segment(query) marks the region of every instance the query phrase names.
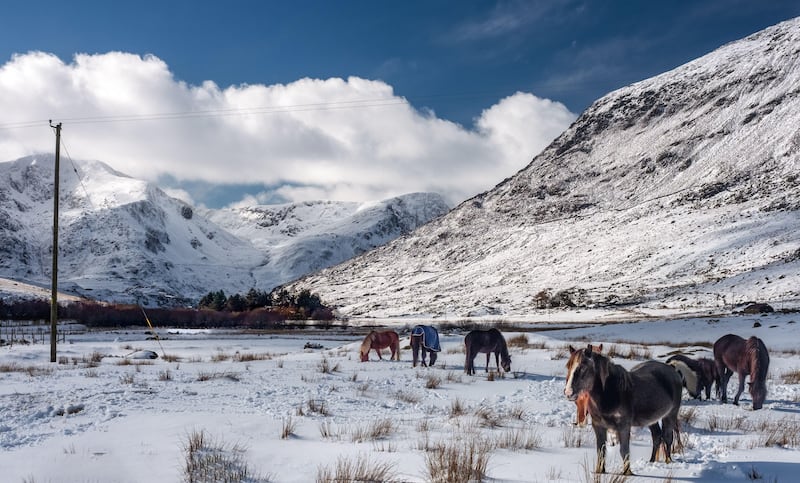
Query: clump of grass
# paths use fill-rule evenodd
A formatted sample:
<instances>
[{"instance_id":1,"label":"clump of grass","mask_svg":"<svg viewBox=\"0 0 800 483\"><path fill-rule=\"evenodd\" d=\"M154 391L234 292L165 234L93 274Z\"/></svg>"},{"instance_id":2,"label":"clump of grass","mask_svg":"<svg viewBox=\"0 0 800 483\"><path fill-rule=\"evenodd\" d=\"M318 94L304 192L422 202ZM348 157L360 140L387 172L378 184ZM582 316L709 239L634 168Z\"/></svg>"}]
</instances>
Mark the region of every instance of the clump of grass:
<instances>
[{"instance_id":1,"label":"clump of grass","mask_svg":"<svg viewBox=\"0 0 800 483\"><path fill-rule=\"evenodd\" d=\"M401 390L396 393L396 398L401 401L411 404L415 404L422 400L420 396L412 392L405 390Z\"/></svg>"},{"instance_id":2,"label":"clump of grass","mask_svg":"<svg viewBox=\"0 0 800 483\"><path fill-rule=\"evenodd\" d=\"M495 448L491 444L481 437L464 437L434 445L425 453L425 459L427 474L427 480L433 483L444 483L478 481L486 480L491 451Z\"/></svg>"},{"instance_id":3,"label":"clump of grass","mask_svg":"<svg viewBox=\"0 0 800 483\"><path fill-rule=\"evenodd\" d=\"M785 384L800 384L800 369L792 369L792 370L782 373L781 376L782 379Z\"/></svg>"},{"instance_id":4,"label":"clump of grass","mask_svg":"<svg viewBox=\"0 0 800 483\"><path fill-rule=\"evenodd\" d=\"M290 415L285 418L283 418L282 423L281 431L280 435L281 439L287 439L291 436L295 434L297 423Z\"/></svg>"},{"instance_id":5,"label":"clump of grass","mask_svg":"<svg viewBox=\"0 0 800 483\"><path fill-rule=\"evenodd\" d=\"M713 432L720 431L742 430L746 428L747 418L742 415L735 415L725 416L713 413L708 416L706 423L709 430Z\"/></svg>"},{"instance_id":6,"label":"clump of grass","mask_svg":"<svg viewBox=\"0 0 800 483\"><path fill-rule=\"evenodd\" d=\"M527 426L523 428L512 428L504 432L495 442L496 446L500 448L514 450L531 450L540 448L542 444L542 437L538 432L534 426Z\"/></svg>"},{"instance_id":7,"label":"clump of grass","mask_svg":"<svg viewBox=\"0 0 800 483\"><path fill-rule=\"evenodd\" d=\"M510 347L525 348L529 348L529 342L528 338L526 334L520 334L515 336L508 339L506 344Z\"/></svg>"},{"instance_id":8,"label":"clump of grass","mask_svg":"<svg viewBox=\"0 0 800 483\"><path fill-rule=\"evenodd\" d=\"M232 358L229 354L222 352L218 352L211 357L211 362L223 362L228 360Z\"/></svg>"},{"instance_id":9,"label":"clump of grass","mask_svg":"<svg viewBox=\"0 0 800 483\"><path fill-rule=\"evenodd\" d=\"M268 477L261 476L254 474L243 457L246 449L239 445L213 441L204 431L195 431L189 435L184 446L183 482L188 483L238 482L249 482L256 483L269 481Z\"/></svg>"},{"instance_id":10,"label":"clump of grass","mask_svg":"<svg viewBox=\"0 0 800 483\"><path fill-rule=\"evenodd\" d=\"M162 359L166 362L174 363L175 362L180 362L181 360L182 359L178 356L173 354L162 354Z\"/></svg>"},{"instance_id":11,"label":"clump of grass","mask_svg":"<svg viewBox=\"0 0 800 483\"><path fill-rule=\"evenodd\" d=\"M440 377L434 374L428 374L425 383L425 387L429 389L436 389L440 387L442 381Z\"/></svg>"},{"instance_id":12,"label":"clump of grass","mask_svg":"<svg viewBox=\"0 0 800 483\"><path fill-rule=\"evenodd\" d=\"M395 464L387 462L373 462L366 456L360 455L354 458L340 457L332 468L327 466L318 467L315 483L371 482L382 482L393 483L397 481L395 473Z\"/></svg>"},{"instance_id":13,"label":"clump of grass","mask_svg":"<svg viewBox=\"0 0 800 483\"><path fill-rule=\"evenodd\" d=\"M478 418L481 426L483 427L492 428L501 427L502 419L493 411L489 407L481 406L476 410L475 414Z\"/></svg>"},{"instance_id":14,"label":"clump of grass","mask_svg":"<svg viewBox=\"0 0 800 483\"><path fill-rule=\"evenodd\" d=\"M461 416L466 413L466 408L462 400L456 397L451 403L449 410L449 416L452 418Z\"/></svg>"},{"instance_id":15,"label":"clump of grass","mask_svg":"<svg viewBox=\"0 0 800 483\"><path fill-rule=\"evenodd\" d=\"M339 372L339 364L331 365L327 357L323 357L318 366L319 371L324 374L329 374L333 372Z\"/></svg>"},{"instance_id":16,"label":"clump of grass","mask_svg":"<svg viewBox=\"0 0 800 483\"><path fill-rule=\"evenodd\" d=\"M793 418L785 418L780 420L766 422L760 431L759 444L765 447L779 446L780 447L795 447L800 445L800 421Z\"/></svg>"},{"instance_id":17,"label":"clump of grass","mask_svg":"<svg viewBox=\"0 0 800 483\"><path fill-rule=\"evenodd\" d=\"M565 448L580 448L586 443L587 437L587 433L582 429L572 425L563 427L562 432L562 439Z\"/></svg>"},{"instance_id":18,"label":"clump of grass","mask_svg":"<svg viewBox=\"0 0 800 483\"><path fill-rule=\"evenodd\" d=\"M448 382L455 383L461 383L462 381L461 375L457 373L454 371L448 371L444 379Z\"/></svg>"},{"instance_id":19,"label":"clump of grass","mask_svg":"<svg viewBox=\"0 0 800 483\"><path fill-rule=\"evenodd\" d=\"M360 443L366 441L373 441L386 438L392 434L396 429L394 424L391 419L386 418L373 421L363 426L355 426L351 432L351 441Z\"/></svg>"},{"instance_id":20,"label":"clump of grass","mask_svg":"<svg viewBox=\"0 0 800 483\"><path fill-rule=\"evenodd\" d=\"M270 360L274 357L269 353L241 353L237 352L233 357L234 362L250 362L257 361Z\"/></svg>"},{"instance_id":21,"label":"clump of grass","mask_svg":"<svg viewBox=\"0 0 800 483\"><path fill-rule=\"evenodd\" d=\"M130 385L134 384L135 380L134 374L132 373L127 373L121 376L120 377L120 381L122 384L126 384Z\"/></svg>"},{"instance_id":22,"label":"clump of grass","mask_svg":"<svg viewBox=\"0 0 800 483\"><path fill-rule=\"evenodd\" d=\"M173 380L172 372L168 369L166 369L158 373L159 374L158 379L161 381L169 381Z\"/></svg>"},{"instance_id":23,"label":"clump of grass","mask_svg":"<svg viewBox=\"0 0 800 483\"><path fill-rule=\"evenodd\" d=\"M320 400L310 399L307 405L310 412L319 414L325 416L331 415L325 405L325 400Z\"/></svg>"},{"instance_id":24,"label":"clump of grass","mask_svg":"<svg viewBox=\"0 0 800 483\"><path fill-rule=\"evenodd\" d=\"M683 424L688 426L692 426L695 421L697 417L697 410L695 406L690 406L688 407L681 408L679 415L679 419Z\"/></svg>"},{"instance_id":25,"label":"clump of grass","mask_svg":"<svg viewBox=\"0 0 800 483\"><path fill-rule=\"evenodd\" d=\"M206 381L220 379L228 379L232 381L237 382L240 380L238 374L222 371L224 372L212 372L200 371L197 376L197 381L203 382Z\"/></svg>"}]
</instances>

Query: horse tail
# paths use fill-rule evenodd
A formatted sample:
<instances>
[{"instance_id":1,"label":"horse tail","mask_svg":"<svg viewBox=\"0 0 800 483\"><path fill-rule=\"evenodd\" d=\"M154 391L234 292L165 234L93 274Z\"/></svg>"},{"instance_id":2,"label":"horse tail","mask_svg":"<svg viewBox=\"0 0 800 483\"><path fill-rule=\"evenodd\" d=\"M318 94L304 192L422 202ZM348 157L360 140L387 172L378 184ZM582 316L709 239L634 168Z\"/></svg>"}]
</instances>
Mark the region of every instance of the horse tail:
<instances>
[{"instance_id":1,"label":"horse tail","mask_svg":"<svg viewBox=\"0 0 800 483\"><path fill-rule=\"evenodd\" d=\"M752 335L746 342L746 348L751 364L751 383L765 384L767 376L769 361L769 357L767 349L762 340Z\"/></svg>"},{"instance_id":2,"label":"horse tail","mask_svg":"<svg viewBox=\"0 0 800 483\"><path fill-rule=\"evenodd\" d=\"M396 332L392 332L391 336L392 338L392 344L394 348L394 356L396 361L400 361L400 349L399 336Z\"/></svg>"}]
</instances>

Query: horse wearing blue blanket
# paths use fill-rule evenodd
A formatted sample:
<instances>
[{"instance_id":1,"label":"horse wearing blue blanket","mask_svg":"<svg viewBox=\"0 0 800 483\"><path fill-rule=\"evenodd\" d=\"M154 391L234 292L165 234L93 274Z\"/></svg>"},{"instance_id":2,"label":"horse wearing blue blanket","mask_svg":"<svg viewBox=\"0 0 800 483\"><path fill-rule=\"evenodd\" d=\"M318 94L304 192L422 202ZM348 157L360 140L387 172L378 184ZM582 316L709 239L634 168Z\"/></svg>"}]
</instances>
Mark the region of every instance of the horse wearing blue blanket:
<instances>
[{"instance_id":1,"label":"horse wearing blue blanket","mask_svg":"<svg viewBox=\"0 0 800 483\"><path fill-rule=\"evenodd\" d=\"M433 326L416 325L412 330L410 335L413 358L413 367L416 367L419 357L420 349L422 353L421 358L421 364L423 367L427 366L425 359L425 354L427 351L430 355L430 366L434 365L437 358L437 353L441 351L438 332Z\"/></svg>"}]
</instances>

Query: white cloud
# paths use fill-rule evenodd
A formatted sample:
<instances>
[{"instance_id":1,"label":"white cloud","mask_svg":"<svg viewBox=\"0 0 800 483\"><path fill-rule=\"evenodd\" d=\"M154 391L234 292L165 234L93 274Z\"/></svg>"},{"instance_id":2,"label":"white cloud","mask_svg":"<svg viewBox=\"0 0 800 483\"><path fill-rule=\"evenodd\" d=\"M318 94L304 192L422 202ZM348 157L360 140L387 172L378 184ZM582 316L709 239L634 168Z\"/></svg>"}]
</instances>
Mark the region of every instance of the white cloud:
<instances>
[{"instance_id":1,"label":"white cloud","mask_svg":"<svg viewBox=\"0 0 800 483\"><path fill-rule=\"evenodd\" d=\"M53 135L45 120L63 121L63 136L73 159L99 159L132 176L153 181L165 175L184 181L203 181L215 184L260 184L279 187L275 193L294 201L319 198L365 201L416 191L439 191L453 204L489 188L523 167L575 118L563 105L525 93L516 93L483 112L474 131L414 108L385 83L361 78L301 79L286 85L243 85L221 88L212 82L192 86L176 80L165 63L158 58L116 52L94 55L78 54L69 65L50 54L36 52L15 56L0 69L0 162L33 153L52 151ZM36 127L21 127L24 122L37 120Z\"/></svg>"}]
</instances>

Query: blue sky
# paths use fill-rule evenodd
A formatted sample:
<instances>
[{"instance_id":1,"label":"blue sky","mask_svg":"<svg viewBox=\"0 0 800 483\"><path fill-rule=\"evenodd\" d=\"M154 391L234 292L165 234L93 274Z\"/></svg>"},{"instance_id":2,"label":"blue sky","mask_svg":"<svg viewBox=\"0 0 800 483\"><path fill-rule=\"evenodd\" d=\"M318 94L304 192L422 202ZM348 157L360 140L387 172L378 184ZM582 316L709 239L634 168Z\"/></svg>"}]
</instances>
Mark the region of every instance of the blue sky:
<instances>
[{"instance_id":1,"label":"blue sky","mask_svg":"<svg viewBox=\"0 0 800 483\"><path fill-rule=\"evenodd\" d=\"M236 151L238 144L248 145L247 126L210 126L225 136L229 143L194 153L214 152L218 166L227 155L243 159L221 174L209 168L185 169L190 160L176 160L181 149L155 140L153 150L138 152L138 161L113 151L85 149L93 123L73 130L71 149L83 157L98 158L134 176L150 176L164 186L183 190L190 201L214 207L240 200L264 202L298 200L311 197L366 199L417 190L442 190L453 203L488 188L527 164L530 158L594 100L612 90L673 68L727 43L800 14L800 2L794 1L473 1L244 1L214 2L174 1L13 2L0 18L0 74L35 75L43 84L51 71L53 87L42 87L37 98L57 98L51 106L24 106L1 115L0 126L16 127L0 134L1 160L47 144L17 126L24 122L53 117L85 119L102 116L116 118L119 129L102 128L105 137L130 134L120 116L263 107L312 104L344 111L339 119L302 118L301 114L271 115L295 118L289 127L270 119L263 128L286 130L295 141L320 148L312 153L282 145L273 151L272 143ZM516 152L497 153L499 138L488 139L514 123L506 117L522 104L529 113L514 120L540 130L539 121L557 119L535 143L524 141ZM74 99L88 90L63 91L64 85L94 76L114 77L115 73L144 72L138 82L115 82L125 99L100 98L105 107L99 110L96 88L83 104ZM373 127L369 119L352 120L353 110L373 110L387 124L379 134L332 132L343 125ZM173 121L158 121L150 134L144 127L136 135L171 137L184 144L194 141ZM403 133L402 149L394 149L391 135L405 129L434 132L453 144ZM34 68L18 68L32 51L50 55ZM447 186L441 178L454 171L465 171L459 189ZM228 172L249 169L271 171L270 177L234 176ZM299 84L303 80L343 79L345 85ZM487 157L459 165L457 159L464 151ZM374 100L397 100L399 107L375 107ZM382 163L408 164L402 176ZM57 102L59 92L72 97L70 107ZM366 87L347 81L352 78L378 83ZM266 88L260 95L246 90L246 85ZM259 159L264 150L286 155ZM112 52L134 55L121 59L107 56ZM276 86L293 94L279 99ZM136 170L151 161L161 168ZM283 172L287 165L295 166L300 173ZM338 102L361 103L351 110ZM539 134L521 131L519 136L536 138ZM71 138L69 122L65 124L65 138ZM201 142L215 142L210 133ZM8 91L9 100L21 95ZM446 132L436 131L449 121ZM164 83L148 85L156 77ZM435 162L437 170L424 167Z\"/></svg>"}]
</instances>

